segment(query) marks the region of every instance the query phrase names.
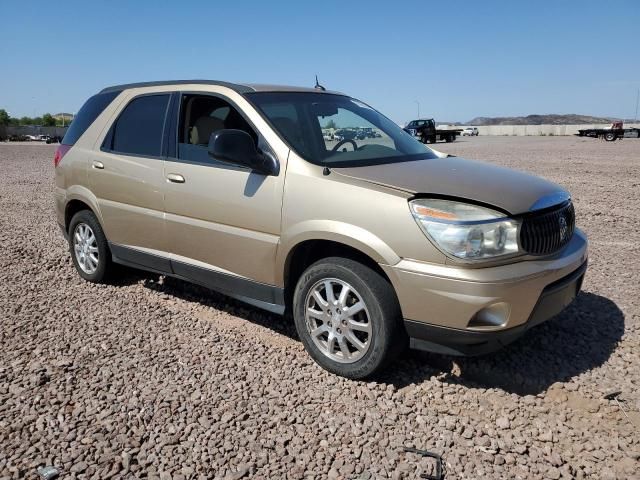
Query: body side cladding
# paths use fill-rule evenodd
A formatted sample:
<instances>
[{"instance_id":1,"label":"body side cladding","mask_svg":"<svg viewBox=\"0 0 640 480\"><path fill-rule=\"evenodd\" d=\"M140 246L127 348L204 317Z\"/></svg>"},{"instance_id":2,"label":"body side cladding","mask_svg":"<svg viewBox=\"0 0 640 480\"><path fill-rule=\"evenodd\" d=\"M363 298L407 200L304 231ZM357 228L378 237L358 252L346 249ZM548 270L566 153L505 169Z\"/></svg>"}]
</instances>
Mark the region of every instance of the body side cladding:
<instances>
[{"instance_id":1,"label":"body side cladding","mask_svg":"<svg viewBox=\"0 0 640 480\"><path fill-rule=\"evenodd\" d=\"M178 278L210 289L276 314L283 315L285 310L284 289L279 287L258 282L231 274L209 269L164 257L117 244L109 243L113 261L120 264Z\"/></svg>"}]
</instances>

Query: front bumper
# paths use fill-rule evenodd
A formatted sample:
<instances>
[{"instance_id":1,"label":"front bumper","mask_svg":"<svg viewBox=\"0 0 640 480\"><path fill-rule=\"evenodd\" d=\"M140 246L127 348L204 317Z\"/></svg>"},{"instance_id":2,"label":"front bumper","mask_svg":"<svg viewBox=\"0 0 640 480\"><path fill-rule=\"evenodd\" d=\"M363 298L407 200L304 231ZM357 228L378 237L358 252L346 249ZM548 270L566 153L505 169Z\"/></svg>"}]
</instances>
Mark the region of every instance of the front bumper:
<instances>
[{"instance_id":1,"label":"front bumper","mask_svg":"<svg viewBox=\"0 0 640 480\"><path fill-rule=\"evenodd\" d=\"M557 256L543 260L530 260L496 267L478 268L466 268L436 265L404 260L394 266L383 266L397 293L405 320L405 326L413 348L448 354L467 355L483 354L496 350L520 337L530 328L560 313L575 297L580 289L587 265L587 238L580 230L576 230L570 243ZM489 322L478 322L479 318L489 318Z\"/></svg>"},{"instance_id":2,"label":"front bumper","mask_svg":"<svg viewBox=\"0 0 640 480\"><path fill-rule=\"evenodd\" d=\"M490 353L499 349L518 339L529 329L557 315L574 300L580 290L587 267L587 262L566 277L555 282L545 288L539 298L527 322L515 327L496 331L458 330L405 319L405 327L410 338L410 346L415 349L445 354L469 356Z\"/></svg>"}]
</instances>

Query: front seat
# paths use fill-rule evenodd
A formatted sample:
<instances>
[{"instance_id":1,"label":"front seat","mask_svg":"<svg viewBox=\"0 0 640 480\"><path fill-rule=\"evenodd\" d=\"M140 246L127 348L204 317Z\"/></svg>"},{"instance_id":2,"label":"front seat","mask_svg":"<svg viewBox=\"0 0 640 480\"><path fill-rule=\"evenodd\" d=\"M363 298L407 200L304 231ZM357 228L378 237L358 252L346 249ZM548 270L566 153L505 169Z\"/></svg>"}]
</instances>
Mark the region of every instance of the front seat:
<instances>
[{"instance_id":1,"label":"front seat","mask_svg":"<svg viewBox=\"0 0 640 480\"><path fill-rule=\"evenodd\" d=\"M190 135L190 143L196 145L208 145L211 134L217 131L225 128L224 122L220 119L214 117L204 116L197 119L194 126L191 130Z\"/></svg>"}]
</instances>

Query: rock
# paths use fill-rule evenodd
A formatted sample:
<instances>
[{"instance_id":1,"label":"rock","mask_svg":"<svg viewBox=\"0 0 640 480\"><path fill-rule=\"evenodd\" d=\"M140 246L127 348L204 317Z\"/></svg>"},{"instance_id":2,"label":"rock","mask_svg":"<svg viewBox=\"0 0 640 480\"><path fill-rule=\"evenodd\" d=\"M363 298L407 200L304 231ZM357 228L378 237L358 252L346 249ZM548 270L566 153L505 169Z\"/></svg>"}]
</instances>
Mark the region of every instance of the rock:
<instances>
[{"instance_id":1,"label":"rock","mask_svg":"<svg viewBox=\"0 0 640 480\"><path fill-rule=\"evenodd\" d=\"M83 461L79 461L81 462L76 463L71 466L70 471L73 473L82 473L86 471L88 467L87 463Z\"/></svg>"},{"instance_id":2,"label":"rock","mask_svg":"<svg viewBox=\"0 0 640 480\"><path fill-rule=\"evenodd\" d=\"M506 417L499 417L496 421L496 426L501 429L508 429L510 426L510 422L508 418Z\"/></svg>"}]
</instances>

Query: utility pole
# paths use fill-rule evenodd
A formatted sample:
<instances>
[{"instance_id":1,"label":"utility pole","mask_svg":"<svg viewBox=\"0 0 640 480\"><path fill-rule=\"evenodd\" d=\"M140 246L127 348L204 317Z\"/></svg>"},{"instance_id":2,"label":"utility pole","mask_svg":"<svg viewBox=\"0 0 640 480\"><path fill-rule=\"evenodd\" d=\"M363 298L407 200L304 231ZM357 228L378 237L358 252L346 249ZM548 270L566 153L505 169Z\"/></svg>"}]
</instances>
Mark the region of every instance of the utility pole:
<instances>
[{"instance_id":1,"label":"utility pole","mask_svg":"<svg viewBox=\"0 0 640 480\"><path fill-rule=\"evenodd\" d=\"M638 117L638 108L640 101L640 88L637 89L636 107L635 112L634 123L637 123Z\"/></svg>"},{"instance_id":2,"label":"utility pole","mask_svg":"<svg viewBox=\"0 0 640 480\"><path fill-rule=\"evenodd\" d=\"M420 119L420 102L418 100L414 100L417 105L417 109L418 113L417 119Z\"/></svg>"}]
</instances>

